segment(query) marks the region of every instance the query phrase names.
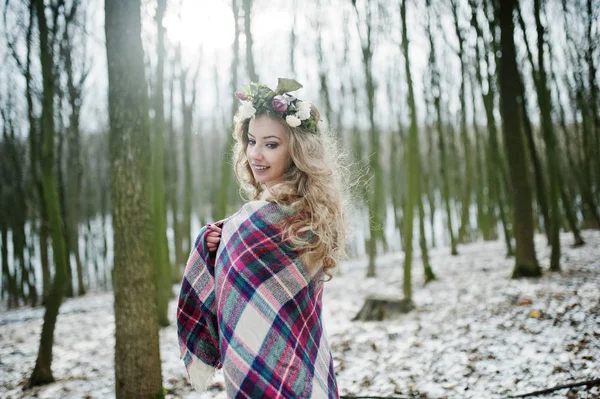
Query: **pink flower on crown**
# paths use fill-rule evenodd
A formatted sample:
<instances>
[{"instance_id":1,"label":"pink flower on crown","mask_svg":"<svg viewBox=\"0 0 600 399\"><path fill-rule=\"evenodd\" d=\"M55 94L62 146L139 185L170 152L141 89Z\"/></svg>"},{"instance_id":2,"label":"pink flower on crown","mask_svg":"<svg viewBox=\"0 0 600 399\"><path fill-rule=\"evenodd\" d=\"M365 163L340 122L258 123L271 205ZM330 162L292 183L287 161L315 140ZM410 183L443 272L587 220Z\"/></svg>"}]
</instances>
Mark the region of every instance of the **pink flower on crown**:
<instances>
[{"instance_id":1,"label":"pink flower on crown","mask_svg":"<svg viewBox=\"0 0 600 399\"><path fill-rule=\"evenodd\" d=\"M286 111L288 107L288 102L286 98L282 95L278 95L273 98L272 103L272 108L275 112L282 113Z\"/></svg>"},{"instance_id":2,"label":"pink flower on crown","mask_svg":"<svg viewBox=\"0 0 600 399\"><path fill-rule=\"evenodd\" d=\"M245 94L241 92L236 92L235 95L235 97L242 101L248 101L248 96Z\"/></svg>"}]
</instances>

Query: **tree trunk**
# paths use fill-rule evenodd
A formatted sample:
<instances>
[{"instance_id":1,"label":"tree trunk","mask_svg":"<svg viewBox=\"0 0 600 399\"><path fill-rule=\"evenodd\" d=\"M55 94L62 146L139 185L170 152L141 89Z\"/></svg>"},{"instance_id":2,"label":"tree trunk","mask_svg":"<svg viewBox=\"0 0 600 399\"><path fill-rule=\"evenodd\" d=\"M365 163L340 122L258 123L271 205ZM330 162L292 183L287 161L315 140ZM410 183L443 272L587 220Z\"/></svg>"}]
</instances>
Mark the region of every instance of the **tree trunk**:
<instances>
[{"instance_id":1,"label":"tree trunk","mask_svg":"<svg viewBox=\"0 0 600 399\"><path fill-rule=\"evenodd\" d=\"M156 85L154 95L154 105L155 117L153 127L152 150L152 175L150 184L152 185L152 216L154 279L156 287L156 308L159 326L168 326L170 322L168 316L168 305L172 294L170 265L166 232L167 228L165 205L164 174L164 133L165 127L163 86L164 88L164 69L165 55L163 19L167 4L166 0L158 0L156 14L157 38L157 68Z\"/></svg>"},{"instance_id":2,"label":"tree trunk","mask_svg":"<svg viewBox=\"0 0 600 399\"><path fill-rule=\"evenodd\" d=\"M373 178L369 188L368 208L369 210L369 238L367 244L367 251L369 260L367 273L367 277L373 277L376 275L375 266L375 260L377 253L377 241L384 242L382 223L382 214L384 211L385 201L382 172L379 159L380 153L380 143L374 119L374 108L375 88L373 79L372 66L373 51L372 46L372 14L371 3L367 2L365 5L366 11L365 19L366 33L366 37L361 37L362 57L365 80L365 87L367 96L369 123L369 168ZM360 24L359 12L355 2L354 4L355 11L358 23ZM362 30L358 26L359 36Z\"/></svg>"},{"instance_id":3,"label":"tree trunk","mask_svg":"<svg viewBox=\"0 0 600 399\"><path fill-rule=\"evenodd\" d=\"M34 370L26 386L28 387L50 383L54 381L51 369L55 325L67 281L67 254L64 240L63 223L60 213L58 193L56 184L54 150L55 131L54 126L54 85L52 52L48 42L48 27L46 21L44 1L36 1L36 11L40 44L40 55L43 79L43 96L42 119L43 142L41 148L41 157L43 198L47 211L56 272L49 294L46 300L46 308L38 353Z\"/></svg>"},{"instance_id":4,"label":"tree trunk","mask_svg":"<svg viewBox=\"0 0 600 399\"><path fill-rule=\"evenodd\" d=\"M221 158L220 163L221 170L220 171L221 181L213 217L217 220L221 220L227 216L227 209L229 192L233 178L233 172L230 163ZM231 68L231 93L238 91L238 81L237 77L239 61L239 38L240 34L239 23L239 7L238 0L232 0L232 9L234 20L234 41L232 45L232 52L233 54ZM229 134L226 141L224 154L229 154L233 147L234 141L233 135ZM231 119L233 119L239 104L237 99L233 95L231 96L232 102Z\"/></svg>"},{"instance_id":5,"label":"tree trunk","mask_svg":"<svg viewBox=\"0 0 600 399\"><path fill-rule=\"evenodd\" d=\"M402 166L400 139L400 133L396 134L393 131L390 137L390 170L391 196L392 206L394 210L395 227L399 232L401 241L402 243L403 232L401 219L402 199L402 188L404 185L402 174ZM403 250L403 245L400 246Z\"/></svg>"},{"instance_id":6,"label":"tree trunk","mask_svg":"<svg viewBox=\"0 0 600 399\"><path fill-rule=\"evenodd\" d=\"M429 42L429 65L431 77L431 90L433 94L433 101L436 114L436 128L438 148L440 159L439 163L442 199L446 216L446 224L450 238L451 252L452 255L458 255L457 242L454 231L450 201L450 185L448 172L449 164L447 157L445 138L445 133L443 130L443 125L441 107L441 95L440 76L438 67L433 35L431 29L431 16L432 8L429 0L428 1L428 15L427 34Z\"/></svg>"},{"instance_id":7,"label":"tree trunk","mask_svg":"<svg viewBox=\"0 0 600 399\"><path fill-rule=\"evenodd\" d=\"M421 180L420 162L420 151L418 139L418 135L417 114L413 88L409 57L409 41L407 32L406 15L406 0L402 0L401 5L402 39L402 50L404 58L405 73L408 87L408 102L410 117L410 124L408 136L408 144L405 148L406 151L407 173L408 190L404 212L404 238L405 248L403 290L404 300L412 303L412 274L411 270L412 266L414 209L419 205L421 195L420 178Z\"/></svg>"},{"instance_id":8,"label":"tree trunk","mask_svg":"<svg viewBox=\"0 0 600 399\"><path fill-rule=\"evenodd\" d=\"M244 13L244 29L246 48L246 57L248 74L252 82L259 82L259 77L256 71L254 60L252 47L253 45L253 41L251 29L251 20L252 6L253 0L242 0L243 9Z\"/></svg>"},{"instance_id":9,"label":"tree trunk","mask_svg":"<svg viewBox=\"0 0 600 399\"><path fill-rule=\"evenodd\" d=\"M485 201L484 191L487 187L485 177L487 173L484 161L482 158L485 154L476 116L477 112L477 104L475 90L475 80L470 72L469 74L471 90L471 103L473 112L472 121L475 140L474 152L476 167L475 171L476 177L476 189L477 219L477 227L481 232L484 239L489 240L495 238L493 232L493 227L490 222L489 215L486 209L490 204Z\"/></svg>"},{"instance_id":10,"label":"tree trunk","mask_svg":"<svg viewBox=\"0 0 600 399\"><path fill-rule=\"evenodd\" d=\"M66 24L62 44L64 68L67 76L67 96L70 108L69 125L67 131L67 165L66 202L68 206L67 230L69 252L75 256L78 287L78 295L84 295L86 291L83 279L83 268L79 248L79 239L80 233L79 228L81 217L81 198L83 171L81 156L80 112L82 101L82 88L88 72L83 71L80 78L77 82L74 76L72 54L73 50L72 43L72 37L68 25L73 25L78 9L79 1L74 1L65 19Z\"/></svg>"},{"instance_id":11,"label":"tree trunk","mask_svg":"<svg viewBox=\"0 0 600 399\"><path fill-rule=\"evenodd\" d=\"M514 78L517 79L519 86L520 108L524 130L527 141L530 159L533 165L536 198L543 218L544 225L544 229L549 245L551 245L552 236L550 227L552 223L548 206L547 197L548 193L544 176L544 171L536 147L533 135L533 131L527 110L527 99L523 76L520 74ZM535 86L537 87L539 83L539 74L533 61L533 57L528 44L526 27L522 17L519 5L517 3L517 11L519 23L524 36L525 45L530 63L533 73L532 73Z\"/></svg>"},{"instance_id":12,"label":"tree trunk","mask_svg":"<svg viewBox=\"0 0 600 399\"><path fill-rule=\"evenodd\" d=\"M571 230L574 236L574 246L582 246L586 244L581 235L573 203L572 198L567 189L567 185L565 183L564 166L561 169L561 179L558 184L560 188L561 202ZM573 160L571 155L569 133L566 125L564 108L560 100L557 104L559 112L560 125L564 135L565 135L565 151L568 164L575 169ZM553 79L558 98L560 98L558 85L555 78ZM552 65L549 66L552 73Z\"/></svg>"},{"instance_id":13,"label":"tree trunk","mask_svg":"<svg viewBox=\"0 0 600 399\"><path fill-rule=\"evenodd\" d=\"M332 118L332 111L329 88L327 81L328 74L327 67L327 62L324 56L322 36L322 31L320 6L321 4L319 0L317 0L316 7L317 13L314 17L316 24L317 38L316 43L317 51L319 83L321 99L324 109L325 119L328 124L331 124ZM295 35L291 37L295 39ZM293 18L296 18L295 13ZM289 44L293 46L293 43Z\"/></svg>"},{"instance_id":14,"label":"tree trunk","mask_svg":"<svg viewBox=\"0 0 600 399\"><path fill-rule=\"evenodd\" d=\"M429 207L429 222L431 233L431 248L436 247L435 230L436 199L435 194L436 187L435 186L435 170L433 166L436 164L435 157L435 142L434 144L435 137L433 127L429 125L427 129L426 137L427 141L427 163L429 166L426 172L423 168L424 177L423 182L426 188L423 191L426 196Z\"/></svg>"},{"instance_id":15,"label":"tree trunk","mask_svg":"<svg viewBox=\"0 0 600 399\"><path fill-rule=\"evenodd\" d=\"M102 259L103 273L104 288L108 290L111 286L112 282L112 272L114 269L114 262L109 263L107 238L110 231L107 219L109 212L109 195L110 187L102 187L100 194L100 227L99 235L102 240L101 250L97 251L98 255L98 258ZM113 232L114 230L114 224L112 224ZM112 269L108 266L112 264ZM110 175L106 177L110 179ZM110 223L113 223L112 219Z\"/></svg>"},{"instance_id":16,"label":"tree trunk","mask_svg":"<svg viewBox=\"0 0 600 399\"><path fill-rule=\"evenodd\" d=\"M425 232L425 215L423 203L422 196L419 196L418 200L419 216L419 227L420 241L419 239L421 253L421 257L423 265L424 271L424 283L426 284L436 279L436 277L432 269L430 264L427 243Z\"/></svg>"},{"instance_id":17,"label":"tree trunk","mask_svg":"<svg viewBox=\"0 0 600 399\"><path fill-rule=\"evenodd\" d=\"M105 28L109 85L110 151L110 160L112 220L114 239L114 267L113 274L115 321L115 384L116 398L145 398L152 399L163 396L159 342L155 302L147 299L155 297L155 286L152 280L153 262L151 258L152 251L151 196L151 144L149 128L147 88L144 73L144 57L141 38L140 0L127 1L107 0L105 6Z\"/></svg>"},{"instance_id":18,"label":"tree trunk","mask_svg":"<svg viewBox=\"0 0 600 399\"><path fill-rule=\"evenodd\" d=\"M478 13L480 7L475 0L469 0L471 11L470 25L476 32L475 56L473 66L475 73L475 80L472 79L472 87L474 110L476 101L475 90L477 84L481 93L481 97L486 115L486 128L488 136L488 140L484 141L482 137L475 135L478 139L477 146L477 154L481 154L483 160L479 161L480 191L487 187L487 196L482 194L477 194L483 196L482 202L485 204L484 214L482 218L484 221L483 235L485 240L492 240L497 238L496 226L497 220L495 208L502 203L501 199L494 184L494 177L498 173L492 165L492 155L489 150L489 138L492 134L496 135L495 119L493 115L493 93L491 77L487 76L488 80L486 93L483 81L483 77L481 64L484 60L487 67L487 59L482 57L482 53L487 55L487 49L488 43L483 36L477 17ZM478 123L474 117L474 124ZM491 118L487 115L492 114Z\"/></svg>"},{"instance_id":19,"label":"tree trunk","mask_svg":"<svg viewBox=\"0 0 600 399\"><path fill-rule=\"evenodd\" d=\"M66 203L66 190L65 175L67 172L63 166L64 152L64 139L66 134L62 118L58 118L58 128L56 132L57 137L55 163L56 171L56 177L58 193L60 214L62 215L62 221L63 225L62 229L65 246L67 265L67 270L66 289L65 294L68 299L74 297L73 274L70 253L69 227L71 218L70 210ZM55 85L55 94L57 104L62 113L63 95L59 87Z\"/></svg>"},{"instance_id":20,"label":"tree trunk","mask_svg":"<svg viewBox=\"0 0 600 399\"><path fill-rule=\"evenodd\" d=\"M461 69L460 102L461 107L460 128L460 135L463 146L464 164L465 162L463 177L463 189L461 203L461 218L457 241L461 242L470 241L471 230L470 225L470 209L472 193L471 183L472 184L473 171L471 157L472 150L467 128L466 103L466 83L467 77L466 64L464 60L464 43L465 41L463 33L459 26L457 4L456 0L452 0L452 10L454 19L455 29L459 44L459 49L458 56L460 61Z\"/></svg>"},{"instance_id":21,"label":"tree trunk","mask_svg":"<svg viewBox=\"0 0 600 399\"><path fill-rule=\"evenodd\" d=\"M516 261L512 277L533 277L541 275L541 269L537 261L533 239L533 219L531 203L532 198L529 171L527 167L526 156L524 149L524 140L518 120L513 117L518 114L517 98L518 94L518 86L514 80L514 76L518 75L514 38L513 11L515 7L516 0L500 1L501 46L502 54L500 69L501 113L503 119L505 143L508 160L514 208L514 215L513 219L516 245Z\"/></svg>"},{"instance_id":22,"label":"tree trunk","mask_svg":"<svg viewBox=\"0 0 600 399\"><path fill-rule=\"evenodd\" d=\"M368 297L360 310L352 320L353 321L372 321L395 320L399 319L403 314L408 313L413 310L415 306L411 299L396 299L379 297L371 296L373 297Z\"/></svg>"},{"instance_id":23,"label":"tree trunk","mask_svg":"<svg viewBox=\"0 0 600 399\"><path fill-rule=\"evenodd\" d=\"M294 0L292 8L293 16L293 21L291 26L290 35L289 49L290 53L290 66L291 76L296 76L297 72L296 69L295 54L297 42L297 33L296 35L297 24L298 4L298 0ZM231 1L237 1L233 0Z\"/></svg>"},{"instance_id":24,"label":"tree trunk","mask_svg":"<svg viewBox=\"0 0 600 399\"><path fill-rule=\"evenodd\" d=\"M193 186L191 160L191 140L193 121L193 111L195 100L195 87L196 79L194 78L191 82L187 82L188 70L182 68L180 78L181 104L183 116L183 173L184 179L183 202L183 211L181 227L182 246L183 258L185 253L189 253L192 243L191 230ZM191 89L192 95L190 101L187 100L186 89L187 84L191 84ZM179 54L182 49L178 48Z\"/></svg>"},{"instance_id":25,"label":"tree trunk","mask_svg":"<svg viewBox=\"0 0 600 399\"><path fill-rule=\"evenodd\" d=\"M497 80L489 67L493 60L499 70L501 67L501 62L498 56L500 49L500 45L495 34L491 34L491 44L485 46L485 57L487 68L488 93L486 94L484 99L489 137L488 147L490 163L490 168L493 172L490 177L491 181L490 185L495 195L497 203L499 217L502 225L505 244L507 249L506 256L510 257L514 255L513 247L511 242L512 238L512 230L508 227L512 224L509 218L511 211L511 201L509 191L510 191L506 168L507 167L502 157L497 133L496 120L494 115L495 91L493 82L496 81L500 85L499 77ZM489 30L493 32L499 24L497 20L496 6L488 0L484 0L485 8L492 10L486 11L488 26ZM501 95L498 102L502 103L502 97ZM478 35L483 37L480 31Z\"/></svg>"},{"instance_id":26,"label":"tree trunk","mask_svg":"<svg viewBox=\"0 0 600 399\"><path fill-rule=\"evenodd\" d=\"M534 0L534 13L537 31L538 57L538 78L536 81L536 88L541 115L541 120L542 130L546 146L546 155L548 166L550 211L550 241L552 248L550 262L550 271L560 271L560 238L559 234L560 230L559 185L561 172L556 151L556 139L551 114L551 99L550 92L548 88L547 77L544 61L544 29L541 23L540 15L541 9L539 0Z\"/></svg>"},{"instance_id":27,"label":"tree trunk","mask_svg":"<svg viewBox=\"0 0 600 399\"><path fill-rule=\"evenodd\" d=\"M2 280L1 295L4 300L5 294L6 294L8 308L11 309L18 307L19 299L15 276L10 272L8 262L9 262L8 253L8 230L3 218L0 222L1 248L2 272Z\"/></svg>"},{"instance_id":28,"label":"tree trunk","mask_svg":"<svg viewBox=\"0 0 600 399\"><path fill-rule=\"evenodd\" d=\"M30 168L32 179L32 183L28 192L24 192L24 195L30 195L34 199L31 203L35 203L36 188L39 188L37 202L44 216L45 214L45 208L42 200L41 183L39 176L39 166L40 158L36 135L38 131L34 126L36 122L33 113L33 100L31 84L32 79L31 74L31 55L33 43L32 37L33 37L35 13L35 4L31 1L28 5L29 11L29 19L27 27L26 42L27 49L24 75L26 82L26 92L28 119L30 126L30 138L29 142L30 148ZM42 259L42 274L43 278L42 293L42 304L45 290L49 290L49 273L47 245L40 247ZM29 218L32 225L30 243L32 244L34 240L35 234L34 222L35 216L34 212L29 211L23 214L24 222ZM32 257L30 256L29 260L30 274L34 277ZM37 290L34 283L32 287L35 292L35 298L31 298L37 302ZM24 199L22 204L26 205L29 202ZM46 240L48 235L46 229L44 229ZM15 272L14 283L16 288L16 274Z\"/></svg>"},{"instance_id":29,"label":"tree trunk","mask_svg":"<svg viewBox=\"0 0 600 399\"><path fill-rule=\"evenodd\" d=\"M179 163L177 154L179 154L178 138L174 127L175 113L174 109L175 87L175 80L176 60L174 59L171 65L171 69L172 73L169 80L169 119L168 128L169 138L166 143L165 150L166 155L165 159L166 191L167 206L170 210L172 216L173 242L173 249L175 261L175 265L172 270L172 283L177 284L181 283L186 255L182 249L183 245L181 230L181 222L179 212L179 200L180 196L179 183Z\"/></svg>"},{"instance_id":30,"label":"tree trunk","mask_svg":"<svg viewBox=\"0 0 600 399\"><path fill-rule=\"evenodd\" d=\"M38 205L39 217L39 231L40 255L42 274L42 304L46 303L46 297L49 295L51 283L50 272L50 267L48 255L48 247L49 229L48 224L47 209L43 200L43 190L40 175L41 175L40 164L41 160L40 151L41 132L37 125L38 123L34 115L33 95L31 69L31 57L33 42L32 38L35 14L35 1L30 1L28 6L29 8L29 21L27 33L27 53L25 75L26 89L27 112L29 128L29 150L30 170L34 197Z\"/></svg>"}]
</instances>

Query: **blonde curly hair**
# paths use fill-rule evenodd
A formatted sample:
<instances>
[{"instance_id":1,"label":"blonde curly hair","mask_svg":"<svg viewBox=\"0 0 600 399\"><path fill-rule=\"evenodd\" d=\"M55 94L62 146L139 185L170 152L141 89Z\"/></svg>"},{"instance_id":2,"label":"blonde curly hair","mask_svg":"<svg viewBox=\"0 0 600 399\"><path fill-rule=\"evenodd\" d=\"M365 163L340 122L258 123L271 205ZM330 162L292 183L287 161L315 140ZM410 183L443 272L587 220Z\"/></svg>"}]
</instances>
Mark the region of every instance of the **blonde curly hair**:
<instances>
[{"instance_id":1,"label":"blonde curly hair","mask_svg":"<svg viewBox=\"0 0 600 399\"><path fill-rule=\"evenodd\" d=\"M341 149L331 131L319 127L317 135L299 127L292 128L284 120L280 120L290 137L288 148L292 163L284 175L282 181L269 189L273 201L279 204L290 206L298 211L284 229L284 238L300 252L308 267L310 274L314 275L321 264L324 273L331 279L332 271L346 254L345 243L347 228L347 209L350 203L350 189L348 156ZM233 153L234 171L239 182L242 196L250 201L259 199L264 190L263 185L255 179L246 154L250 119L240 120L238 118L232 133L235 140ZM320 121L320 114L315 106L311 104L311 115Z\"/></svg>"}]
</instances>

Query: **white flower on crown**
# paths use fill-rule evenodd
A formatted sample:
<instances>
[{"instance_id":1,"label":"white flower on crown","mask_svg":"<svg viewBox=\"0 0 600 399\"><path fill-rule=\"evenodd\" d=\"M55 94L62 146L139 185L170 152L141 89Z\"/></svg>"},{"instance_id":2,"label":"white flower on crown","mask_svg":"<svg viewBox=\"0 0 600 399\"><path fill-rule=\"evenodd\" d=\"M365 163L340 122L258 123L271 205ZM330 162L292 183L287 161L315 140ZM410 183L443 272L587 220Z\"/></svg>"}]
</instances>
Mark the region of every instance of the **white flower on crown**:
<instances>
[{"instance_id":1,"label":"white flower on crown","mask_svg":"<svg viewBox=\"0 0 600 399\"><path fill-rule=\"evenodd\" d=\"M249 101L242 101L242 103L238 111L238 119L240 120L244 120L255 116L256 110L252 105L253 104Z\"/></svg>"},{"instance_id":2,"label":"white flower on crown","mask_svg":"<svg viewBox=\"0 0 600 399\"><path fill-rule=\"evenodd\" d=\"M311 107L311 103L307 101L299 101L297 105L298 109L296 116L301 120L305 120L310 118Z\"/></svg>"},{"instance_id":3,"label":"white flower on crown","mask_svg":"<svg viewBox=\"0 0 600 399\"><path fill-rule=\"evenodd\" d=\"M287 122L289 126L294 127L300 126L301 122L301 120L295 116L293 115L289 115L287 116L286 117L286 122Z\"/></svg>"}]
</instances>

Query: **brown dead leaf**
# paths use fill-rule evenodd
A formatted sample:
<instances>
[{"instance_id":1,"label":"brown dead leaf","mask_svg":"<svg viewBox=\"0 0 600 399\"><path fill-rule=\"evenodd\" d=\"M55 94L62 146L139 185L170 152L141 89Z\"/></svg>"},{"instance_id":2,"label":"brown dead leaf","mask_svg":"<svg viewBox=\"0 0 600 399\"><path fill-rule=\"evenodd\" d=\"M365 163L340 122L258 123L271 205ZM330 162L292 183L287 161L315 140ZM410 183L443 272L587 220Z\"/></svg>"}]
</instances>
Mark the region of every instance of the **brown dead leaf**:
<instances>
[{"instance_id":1,"label":"brown dead leaf","mask_svg":"<svg viewBox=\"0 0 600 399\"><path fill-rule=\"evenodd\" d=\"M523 297L518 300L518 305L521 306L527 306L532 304L532 302L530 298Z\"/></svg>"}]
</instances>

